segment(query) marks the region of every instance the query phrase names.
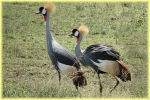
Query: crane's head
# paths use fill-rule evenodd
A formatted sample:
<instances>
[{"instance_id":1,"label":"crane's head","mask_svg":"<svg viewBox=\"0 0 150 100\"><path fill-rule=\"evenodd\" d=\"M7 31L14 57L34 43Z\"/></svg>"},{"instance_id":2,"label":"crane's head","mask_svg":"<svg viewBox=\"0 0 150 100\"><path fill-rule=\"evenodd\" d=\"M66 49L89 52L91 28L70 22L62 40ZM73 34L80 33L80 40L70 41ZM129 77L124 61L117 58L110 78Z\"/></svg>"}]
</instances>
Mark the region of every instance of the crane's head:
<instances>
[{"instance_id":1,"label":"crane's head","mask_svg":"<svg viewBox=\"0 0 150 100\"><path fill-rule=\"evenodd\" d=\"M69 34L69 36L73 36L79 38L80 34L80 33L77 29L73 29L71 34Z\"/></svg>"},{"instance_id":2,"label":"crane's head","mask_svg":"<svg viewBox=\"0 0 150 100\"><path fill-rule=\"evenodd\" d=\"M47 13L51 13L55 12L56 7L55 6L53 3L47 3L43 6L45 7L40 7L38 12L35 13L38 14L42 14L44 17L45 22L46 20Z\"/></svg>"},{"instance_id":3,"label":"crane's head","mask_svg":"<svg viewBox=\"0 0 150 100\"><path fill-rule=\"evenodd\" d=\"M71 34L69 34L69 36L73 36L77 38L76 42L80 41L79 40L80 35L88 34L89 30L87 27L88 26L82 25L78 28L80 29L73 29Z\"/></svg>"},{"instance_id":4,"label":"crane's head","mask_svg":"<svg viewBox=\"0 0 150 100\"><path fill-rule=\"evenodd\" d=\"M35 13L38 14L42 14L44 17L45 22L46 20L47 11L44 7L40 7L38 12Z\"/></svg>"}]
</instances>

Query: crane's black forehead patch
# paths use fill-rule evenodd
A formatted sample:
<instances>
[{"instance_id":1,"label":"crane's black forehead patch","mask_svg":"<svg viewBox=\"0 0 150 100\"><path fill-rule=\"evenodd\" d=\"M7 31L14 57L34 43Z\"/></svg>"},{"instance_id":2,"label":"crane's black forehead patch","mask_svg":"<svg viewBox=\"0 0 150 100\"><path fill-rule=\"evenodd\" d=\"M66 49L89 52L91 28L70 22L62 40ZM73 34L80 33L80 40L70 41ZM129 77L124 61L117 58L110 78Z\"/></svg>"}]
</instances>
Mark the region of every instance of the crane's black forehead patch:
<instances>
[{"instance_id":1,"label":"crane's black forehead patch","mask_svg":"<svg viewBox=\"0 0 150 100\"><path fill-rule=\"evenodd\" d=\"M72 33L75 33L77 30L78 29L74 29L73 28Z\"/></svg>"},{"instance_id":2,"label":"crane's black forehead patch","mask_svg":"<svg viewBox=\"0 0 150 100\"><path fill-rule=\"evenodd\" d=\"M45 7L40 7L39 10L41 13L42 11L44 8Z\"/></svg>"}]
</instances>

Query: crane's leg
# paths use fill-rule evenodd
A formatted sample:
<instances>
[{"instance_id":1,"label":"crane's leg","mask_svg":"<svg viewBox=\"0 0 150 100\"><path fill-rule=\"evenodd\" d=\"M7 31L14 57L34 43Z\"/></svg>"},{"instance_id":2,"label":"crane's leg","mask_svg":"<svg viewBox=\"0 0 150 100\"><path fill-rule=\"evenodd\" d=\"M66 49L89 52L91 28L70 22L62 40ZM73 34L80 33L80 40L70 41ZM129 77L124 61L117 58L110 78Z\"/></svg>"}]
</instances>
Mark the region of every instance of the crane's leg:
<instances>
[{"instance_id":1,"label":"crane's leg","mask_svg":"<svg viewBox=\"0 0 150 100\"><path fill-rule=\"evenodd\" d=\"M59 83L60 86L61 84L61 76L59 71L58 71Z\"/></svg>"},{"instance_id":2,"label":"crane's leg","mask_svg":"<svg viewBox=\"0 0 150 100\"><path fill-rule=\"evenodd\" d=\"M78 86L75 86L75 87L78 92Z\"/></svg>"},{"instance_id":3,"label":"crane's leg","mask_svg":"<svg viewBox=\"0 0 150 100\"><path fill-rule=\"evenodd\" d=\"M78 96L81 97L81 93L79 91L78 86L75 85L75 87L78 93Z\"/></svg>"},{"instance_id":4,"label":"crane's leg","mask_svg":"<svg viewBox=\"0 0 150 100\"><path fill-rule=\"evenodd\" d=\"M100 96L102 96L102 86L99 73L98 74L99 82L99 86Z\"/></svg>"},{"instance_id":5,"label":"crane's leg","mask_svg":"<svg viewBox=\"0 0 150 100\"><path fill-rule=\"evenodd\" d=\"M117 81L115 86L110 90L110 93L118 86L119 82L119 81L115 76L116 81Z\"/></svg>"}]
</instances>

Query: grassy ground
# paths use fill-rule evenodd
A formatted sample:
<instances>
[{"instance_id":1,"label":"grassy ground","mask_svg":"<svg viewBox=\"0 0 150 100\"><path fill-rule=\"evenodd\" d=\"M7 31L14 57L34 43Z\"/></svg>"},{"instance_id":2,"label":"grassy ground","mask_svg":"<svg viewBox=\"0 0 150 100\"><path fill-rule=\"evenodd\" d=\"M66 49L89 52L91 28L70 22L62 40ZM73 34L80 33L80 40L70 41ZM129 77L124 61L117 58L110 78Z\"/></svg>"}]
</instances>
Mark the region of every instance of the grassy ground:
<instances>
[{"instance_id":1,"label":"grassy ground","mask_svg":"<svg viewBox=\"0 0 150 100\"><path fill-rule=\"evenodd\" d=\"M147 97L147 87L148 89L147 78L148 73L147 60L147 7L148 7L146 3L80 3L64 3L56 3L57 8L56 13L50 16L51 20L51 31L54 37L57 41L59 43L73 53L74 53L75 42L75 38L71 38L67 36L73 28L78 28L82 23L88 26L90 30L89 34L85 36L81 46L83 50L88 46L92 44L100 43L110 45L118 51L119 51L121 55L121 59L129 68L131 72L132 76L132 81L127 83L122 82L110 95L109 91L115 84L115 80L112 76L108 75L101 75L101 77L103 88L103 97L124 97L128 98L141 97ZM39 7L44 5L41 3L19 3L15 2L9 3L3 2L3 35L3 56L2 54L3 60L2 76L3 82L3 97L78 97L78 93L72 84L71 80L63 76L61 87L58 83L58 78L56 70L52 66L48 56L46 45L45 32L45 25L44 20L42 15L36 15L35 12L38 11ZM86 71L85 75L88 81L88 86L79 89L82 97L99 97L99 90L97 74L90 68L84 68L83 66L83 70Z\"/></svg>"}]
</instances>

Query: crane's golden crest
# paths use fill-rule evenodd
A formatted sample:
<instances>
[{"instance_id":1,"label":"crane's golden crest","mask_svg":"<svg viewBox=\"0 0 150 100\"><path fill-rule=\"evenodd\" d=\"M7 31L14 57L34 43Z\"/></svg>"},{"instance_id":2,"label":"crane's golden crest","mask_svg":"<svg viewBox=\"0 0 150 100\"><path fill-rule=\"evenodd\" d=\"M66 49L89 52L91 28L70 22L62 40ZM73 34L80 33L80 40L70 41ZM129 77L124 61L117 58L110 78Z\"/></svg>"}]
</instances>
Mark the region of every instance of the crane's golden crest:
<instances>
[{"instance_id":1,"label":"crane's golden crest","mask_svg":"<svg viewBox=\"0 0 150 100\"><path fill-rule=\"evenodd\" d=\"M46 3L44 6L44 7L47 11L51 13L55 12L56 8L56 6L54 4L50 2L51 3Z\"/></svg>"},{"instance_id":2,"label":"crane's golden crest","mask_svg":"<svg viewBox=\"0 0 150 100\"><path fill-rule=\"evenodd\" d=\"M89 30L87 26L83 25L81 25L78 30L82 35L88 34Z\"/></svg>"}]
</instances>

